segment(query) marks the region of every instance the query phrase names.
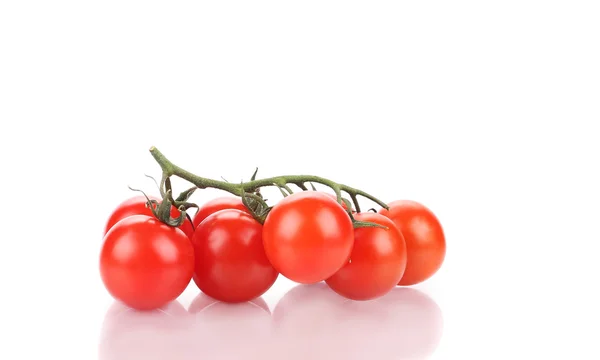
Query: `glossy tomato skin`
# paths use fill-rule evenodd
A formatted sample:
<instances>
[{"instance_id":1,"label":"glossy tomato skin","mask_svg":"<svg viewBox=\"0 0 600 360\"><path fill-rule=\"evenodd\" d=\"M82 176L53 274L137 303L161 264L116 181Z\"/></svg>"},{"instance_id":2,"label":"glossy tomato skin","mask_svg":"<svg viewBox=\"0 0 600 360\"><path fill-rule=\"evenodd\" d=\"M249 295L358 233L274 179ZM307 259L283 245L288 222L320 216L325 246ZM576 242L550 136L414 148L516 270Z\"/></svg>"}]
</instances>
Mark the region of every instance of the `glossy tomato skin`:
<instances>
[{"instance_id":1,"label":"glossy tomato skin","mask_svg":"<svg viewBox=\"0 0 600 360\"><path fill-rule=\"evenodd\" d=\"M200 290L211 297L224 302L244 302L257 298L269 289L277 279L278 273L268 260L266 256L262 241L262 225L255 220L250 214L236 209L225 209L212 214L205 219L198 227L192 239L196 260L193 278Z\"/></svg>"},{"instance_id":2,"label":"glossy tomato skin","mask_svg":"<svg viewBox=\"0 0 600 360\"><path fill-rule=\"evenodd\" d=\"M403 235L406 242L407 252L407 264L405 272L398 285L413 285L425 281L438 271L444 260L446 252L446 244L445 237L442 226L436 216L427 208L423 205L417 202L408 200L401 200L388 203L390 210L382 209L379 213L389 218L394 222Z\"/></svg>"},{"instance_id":3,"label":"glossy tomato skin","mask_svg":"<svg viewBox=\"0 0 600 360\"><path fill-rule=\"evenodd\" d=\"M197 228L203 220L207 218L210 215L218 211L228 209L235 209L243 211L248 212L247 208L242 202L241 198L229 196L226 196L213 199L207 202L200 207L194 217L193 222L194 228Z\"/></svg>"},{"instance_id":4,"label":"glossy tomato skin","mask_svg":"<svg viewBox=\"0 0 600 360\"><path fill-rule=\"evenodd\" d=\"M286 197L273 207L266 219L263 230L263 237L264 245L267 256L275 268L283 275L293 281L306 284L316 283L326 279L335 273L345 264L349 257L354 243L354 230L349 216L339 204L329 196L321 192L307 191L293 194Z\"/></svg>"},{"instance_id":5,"label":"glossy tomato skin","mask_svg":"<svg viewBox=\"0 0 600 360\"><path fill-rule=\"evenodd\" d=\"M136 196L126 200L117 206L117 207L110 216L106 224L104 234L106 234L116 223L125 218L134 215L145 215L153 217L152 211L146 206L147 200L145 196ZM179 228L191 239L193 235L194 229L191 223L187 218ZM172 206L171 213L171 217L175 218L179 217L180 213L178 209ZM159 202L162 200L156 197L149 196L150 200L155 200Z\"/></svg>"},{"instance_id":6,"label":"glossy tomato skin","mask_svg":"<svg viewBox=\"0 0 600 360\"><path fill-rule=\"evenodd\" d=\"M158 308L177 298L187 286L192 278L194 263L194 254L192 245L189 239L180 229L168 226L155 218L144 215L134 215L125 218L113 226L105 236L100 258L100 273L105 286L113 297L131 307L140 310L150 310Z\"/></svg>"},{"instance_id":7,"label":"glossy tomato skin","mask_svg":"<svg viewBox=\"0 0 600 360\"><path fill-rule=\"evenodd\" d=\"M407 261L406 246L403 236L391 220L382 215L374 213L360 213L355 215L356 220L376 223L387 227L387 229L372 227L367 227L355 229L354 234L355 242L349 261L337 272L331 277L325 281L334 291L343 296L355 300L370 300L384 295L396 286L404 273Z\"/></svg>"}]
</instances>

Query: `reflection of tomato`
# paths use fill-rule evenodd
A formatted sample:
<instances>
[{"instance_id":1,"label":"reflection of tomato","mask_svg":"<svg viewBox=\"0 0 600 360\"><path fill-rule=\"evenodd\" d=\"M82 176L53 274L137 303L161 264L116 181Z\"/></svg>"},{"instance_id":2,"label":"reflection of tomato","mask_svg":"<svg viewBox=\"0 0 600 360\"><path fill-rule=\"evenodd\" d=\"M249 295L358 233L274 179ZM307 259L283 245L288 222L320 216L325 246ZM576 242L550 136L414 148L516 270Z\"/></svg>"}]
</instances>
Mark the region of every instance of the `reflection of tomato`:
<instances>
[{"instance_id":1,"label":"reflection of tomato","mask_svg":"<svg viewBox=\"0 0 600 360\"><path fill-rule=\"evenodd\" d=\"M153 217L152 211L147 206L147 199L143 196L135 196L119 204L110 216L105 227L105 234L119 221L127 217L134 215L145 215ZM179 228L190 238L192 237L194 230L191 222L187 218ZM180 217L180 211L173 206L171 209L171 217L176 218ZM150 196L150 200L162 201L161 199Z\"/></svg>"},{"instance_id":2,"label":"reflection of tomato","mask_svg":"<svg viewBox=\"0 0 600 360\"><path fill-rule=\"evenodd\" d=\"M154 311L141 312L131 309L116 301L106 313L102 326L98 358L102 360L130 360L134 359L157 360L161 359L178 360L190 360L194 358L188 355L190 348L184 345L189 342L190 317L181 304L176 301Z\"/></svg>"},{"instance_id":3,"label":"reflection of tomato","mask_svg":"<svg viewBox=\"0 0 600 360\"><path fill-rule=\"evenodd\" d=\"M272 342L270 329L271 319L269 308L263 299L259 297L248 302L236 303L226 303L218 301L204 294L200 293L193 301L188 310L194 319L193 336L195 340L190 351L196 358L207 359L270 359L267 355L272 346Z\"/></svg>"},{"instance_id":4,"label":"reflection of tomato","mask_svg":"<svg viewBox=\"0 0 600 360\"><path fill-rule=\"evenodd\" d=\"M283 275L289 279L300 283L314 283L324 280L332 275L344 265L348 259L354 242L354 233L351 220L340 204L336 203L332 198L321 192L307 191L292 194L286 197L273 207L266 219L263 230L263 236L264 246L267 256L275 268Z\"/></svg>"},{"instance_id":5,"label":"reflection of tomato","mask_svg":"<svg viewBox=\"0 0 600 360\"><path fill-rule=\"evenodd\" d=\"M325 328L333 324L328 323L332 318L324 314L334 314L337 308L347 300L337 294L329 288L326 283L306 284L297 285L291 289L280 299L275 308L273 313L273 317L275 324L278 328L284 327L291 331L305 332L310 333L314 331L329 331Z\"/></svg>"},{"instance_id":6,"label":"reflection of tomato","mask_svg":"<svg viewBox=\"0 0 600 360\"><path fill-rule=\"evenodd\" d=\"M387 360L420 359L428 358L435 350L441 338L443 327L442 311L433 300L418 290L409 288L394 288L384 296L371 301L352 301L337 295L324 284L320 283L313 285L298 285L283 296L275 308L273 316L276 337L271 346L272 358L291 360L320 359L361 360L368 359Z\"/></svg>"},{"instance_id":7,"label":"reflection of tomato","mask_svg":"<svg viewBox=\"0 0 600 360\"><path fill-rule=\"evenodd\" d=\"M349 262L331 277L326 280L327 284L335 291L341 295L354 300L367 300L381 296L396 286L402 277L406 266L406 246L402 235L391 220L379 214L373 213L362 213L354 215L356 220L374 223L388 227L387 229L375 227L367 227L355 229L355 241Z\"/></svg>"},{"instance_id":8,"label":"reflection of tomato","mask_svg":"<svg viewBox=\"0 0 600 360\"><path fill-rule=\"evenodd\" d=\"M335 344L339 338L337 332L345 321L340 315L339 309L347 299L340 296L330 289L324 282L307 285L297 285L286 293L278 302L273 312L274 331L275 338L272 344L273 359L299 360L314 359L332 359L344 359L344 356L339 356L339 347Z\"/></svg>"},{"instance_id":9,"label":"reflection of tomato","mask_svg":"<svg viewBox=\"0 0 600 360\"><path fill-rule=\"evenodd\" d=\"M241 200L241 198L229 196L224 196L213 199L203 204L198 210L193 219L194 228L197 228L203 220L207 218L210 215L218 211L228 209L235 209L243 211L248 213L248 210Z\"/></svg>"},{"instance_id":10,"label":"reflection of tomato","mask_svg":"<svg viewBox=\"0 0 600 360\"><path fill-rule=\"evenodd\" d=\"M403 200L405 201L395 201L389 204L389 210L383 209L379 213L391 219L402 233L406 242L407 252L407 263L405 272L398 285L413 285L424 281L433 275L441 266L444 260L446 252L446 243L444 233L441 224L434 214L426 207L416 202Z\"/></svg>"},{"instance_id":11,"label":"reflection of tomato","mask_svg":"<svg viewBox=\"0 0 600 360\"><path fill-rule=\"evenodd\" d=\"M245 303L240 303L240 307L232 304L230 307L227 303L223 303L200 292L194 299L190 305L188 309L188 313L194 314L199 313L210 307L215 306L215 308L219 308L225 310L229 309L232 311L236 311L240 309L244 309L247 306L257 307L265 311L266 313L271 314L270 310L267 304L262 297L255 298Z\"/></svg>"},{"instance_id":12,"label":"reflection of tomato","mask_svg":"<svg viewBox=\"0 0 600 360\"><path fill-rule=\"evenodd\" d=\"M244 302L260 296L270 288L277 279L278 274L268 260L265 253L262 240L262 225L258 222L248 213L233 209L219 211L209 216L198 226L192 240L196 258L195 269L193 278L197 286L206 294L221 301L232 302Z\"/></svg>"},{"instance_id":13,"label":"reflection of tomato","mask_svg":"<svg viewBox=\"0 0 600 360\"><path fill-rule=\"evenodd\" d=\"M150 310L160 307L177 298L187 286L192 278L194 263L194 250L189 239L180 229L168 226L155 218L143 215L133 215L122 220L112 227L105 237L100 256L100 273L104 284L112 296L131 307L142 310Z\"/></svg>"},{"instance_id":14,"label":"reflection of tomato","mask_svg":"<svg viewBox=\"0 0 600 360\"><path fill-rule=\"evenodd\" d=\"M387 354L387 358L385 356L373 357L378 359L422 359L430 357L435 351L442 337L444 324L442 311L433 299L416 288L394 288L385 296L374 301L374 306L380 308L376 311L383 311L384 315L378 325L383 330L377 340L379 345L372 347L381 349L383 355ZM394 344L397 356L395 357L390 356L392 348L390 344ZM361 333L356 336L362 337Z\"/></svg>"}]
</instances>

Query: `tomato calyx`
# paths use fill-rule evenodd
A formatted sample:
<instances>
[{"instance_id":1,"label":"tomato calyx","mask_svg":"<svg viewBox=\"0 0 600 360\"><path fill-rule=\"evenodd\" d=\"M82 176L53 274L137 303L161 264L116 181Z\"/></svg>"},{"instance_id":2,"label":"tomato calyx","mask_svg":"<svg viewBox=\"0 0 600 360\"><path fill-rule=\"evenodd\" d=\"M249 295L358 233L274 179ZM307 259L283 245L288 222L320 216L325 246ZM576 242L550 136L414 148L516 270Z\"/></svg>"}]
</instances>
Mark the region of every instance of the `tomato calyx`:
<instances>
[{"instance_id":1,"label":"tomato calyx","mask_svg":"<svg viewBox=\"0 0 600 360\"><path fill-rule=\"evenodd\" d=\"M176 219L171 216L171 208L173 204L171 193L171 190L169 190L166 195L168 195L158 205L156 200L149 200L156 206L152 206L151 209L152 212L157 219L166 224L173 227L178 227L182 225L186 219L187 215L186 210L184 206L180 206L178 209L180 213Z\"/></svg>"},{"instance_id":2,"label":"tomato calyx","mask_svg":"<svg viewBox=\"0 0 600 360\"><path fill-rule=\"evenodd\" d=\"M192 218L190 216L187 212L187 210L193 207L197 209L199 208L197 204L188 202L189 199L198 188L196 185L180 193L176 199L173 199L172 194L172 188L170 178L163 176L163 181L160 182L163 183L164 187L159 185L159 190L163 199L167 200L181 212L181 214L185 214L185 218L192 224L192 229L195 230L193 224ZM160 220L168 225L171 218L166 221Z\"/></svg>"},{"instance_id":3,"label":"tomato calyx","mask_svg":"<svg viewBox=\"0 0 600 360\"><path fill-rule=\"evenodd\" d=\"M263 199L260 193L250 193L242 192L241 198L243 203L249 211L253 218L261 224L264 224L267 216L273 207L268 205L265 199Z\"/></svg>"},{"instance_id":4,"label":"tomato calyx","mask_svg":"<svg viewBox=\"0 0 600 360\"><path fill-rule=\"evenodd\" d=\"M147 200L146 205L157 219L169 226L174 227L179 227L188 219L191 221L186 211L186 206L182 205L177 208L180 212L179 216L175 218L171 216L171 210L174 203L171 193L171 189L167 190L163 199L161 202L149 198L145 192L141 190L129 187L129 190L141 192Z\"/></svg>"},{"instance_id":5,"label":"tomato calyx","mask_svg":"<svg viewBox=\"0 0 600 360\"><path fill-rule=\"evenodd\" d=\"M188 189L183 192L175 199L174 204L180 204L180 206L183 206L182 205L188 209L191 207L197 207L197 205L192 203L188 203L187 202L191 196L198 188L195 186ZM187 204L181 204L182 203L186 203Z\"/></svg>"},{"instance_id":6,"label":"tomato calyx","mask_svg":"<svg viewBox=\"0 0 600 360\"><path fill-rule=\"evenodd\" d=\"M159 187L160 194L163 199L168 199L174 207L175 206L178 210L182 207L186 210L193 207L198 208L196 204L189 202L188 201L191 196L198 188L197 186L192 187L182 192L177 198L178 199L173 199L172 194L172 189L170 177L164 177L163 175L163 180L161 180L161 184Z\"/></svg>"}]
</instances>

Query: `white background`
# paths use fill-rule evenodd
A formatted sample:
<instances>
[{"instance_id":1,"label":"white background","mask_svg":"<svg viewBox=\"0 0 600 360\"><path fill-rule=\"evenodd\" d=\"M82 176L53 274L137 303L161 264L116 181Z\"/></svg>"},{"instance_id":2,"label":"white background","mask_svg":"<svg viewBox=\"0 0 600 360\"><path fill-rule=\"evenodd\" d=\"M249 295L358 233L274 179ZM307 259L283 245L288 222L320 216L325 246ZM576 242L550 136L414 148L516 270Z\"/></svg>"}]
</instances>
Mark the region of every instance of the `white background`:
<instances>
[{"instance_id":1,"label":"white background","mask_svg":"<svg viewBox=\"0 0 600 360\"><path fill-rule=\"evenodd\" d=\"M600 13L597 1L223 1L215 2L99 1L5 1L0 2L0 183L2 191L0 250L1 359L127 359L240 358L387 359L427 355L434 359L465 358L598 358L598 320L599 163L600 75ZM176 163L203 176L238 181L248 179L256 165L262 175L314 173L364 189L387 201L406 198L423 202L438 215L447 234L448 251L441 271L411 294L395 293L377 303L340 305L323 289L304 289L279 301L294 284L281 278L264 297L272 313L281 302L287 316L275 331L269 314L250 304L234 309L217 304L196 316L181 314L177 306L170 316L120 315L99 279L98 258L105 219L119 202L132 195L126 185L154 190L143 174L161 175L147 150L154 144ZM186 308L198 293L192 284L179 300ZM219 193L205 190L193 198L200 203Z\"/></svg>"}]
</instances>

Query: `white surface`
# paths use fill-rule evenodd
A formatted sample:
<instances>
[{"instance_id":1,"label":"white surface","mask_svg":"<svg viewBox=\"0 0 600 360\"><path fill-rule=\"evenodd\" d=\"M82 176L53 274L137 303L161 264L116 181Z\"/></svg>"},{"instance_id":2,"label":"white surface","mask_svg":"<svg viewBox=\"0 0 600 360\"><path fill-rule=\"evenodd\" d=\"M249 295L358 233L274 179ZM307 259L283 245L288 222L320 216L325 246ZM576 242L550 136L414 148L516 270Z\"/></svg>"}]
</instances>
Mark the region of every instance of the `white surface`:
<instances>
[{"instance_id":1,"label":"white surface","mask_svg":"<svg viewBox=\"0 0 600 360\"><path fill-rule=\"evenodd\" d=\"M1 359L59 358L64 359L153 359L169 350L171 360L193 358L238 359L251 353L261 359L288 358L306 353L311 359L359 358L397 359L416 348L436 359L560 358L598 359L598 247L599 155L600 79L600 12L596 1L519 1L339 2L186 2L166 3L134 1L3 1L0 6L0 132L2 205L0 209ZM436 276L416 288L434 301L416 295L414 310L391 296L376 304L340 305L326 294L310 290L306 301L288 297L284 320L273 320L251 305L236 310L214 306L196 316L155 317L117 316L108 311L113 302L99 280L97 264L104 221L115 205L130 195L126 185L154 189L143 173L160 175L147 150L154 144L176 163L204 176L240 181L259 166L261 175L314 173L361 187L389 201L408 197L425 203L439 216L446 231L448 246L447 261ZM272 312L293 284L281 278L264 297ZM187 307L198 292L191 285L179 301ZM199 203L217 194L207 190L195 198ZM256 344L256 355L243 345Z\"/></svg>"}]
</instances>

